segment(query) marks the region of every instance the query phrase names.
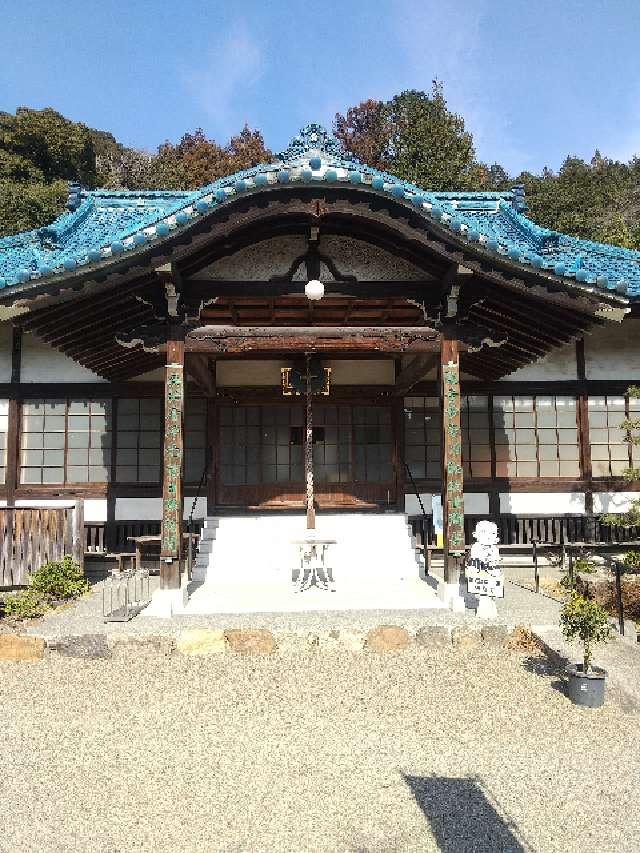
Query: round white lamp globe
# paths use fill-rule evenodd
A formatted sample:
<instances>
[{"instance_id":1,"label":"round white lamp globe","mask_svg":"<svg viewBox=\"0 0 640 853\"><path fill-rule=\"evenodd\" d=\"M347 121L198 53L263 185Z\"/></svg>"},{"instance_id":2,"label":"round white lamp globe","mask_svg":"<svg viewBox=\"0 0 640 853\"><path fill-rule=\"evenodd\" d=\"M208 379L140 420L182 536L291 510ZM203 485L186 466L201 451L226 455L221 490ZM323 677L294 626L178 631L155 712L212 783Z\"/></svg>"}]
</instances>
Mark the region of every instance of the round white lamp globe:
<instances>
[{"instance_id":1,"label":"round white lamp globe","mask_svg":"<svg viewBox=\"0 0 640 853\"><path fill-rule=\"evenodd\" d=\"M324 286L322 282L318 280L310 280L305 286L305 294L309 300L315 301L316 300L320 300L324 295Z\"/></svg>"}]
</instances>

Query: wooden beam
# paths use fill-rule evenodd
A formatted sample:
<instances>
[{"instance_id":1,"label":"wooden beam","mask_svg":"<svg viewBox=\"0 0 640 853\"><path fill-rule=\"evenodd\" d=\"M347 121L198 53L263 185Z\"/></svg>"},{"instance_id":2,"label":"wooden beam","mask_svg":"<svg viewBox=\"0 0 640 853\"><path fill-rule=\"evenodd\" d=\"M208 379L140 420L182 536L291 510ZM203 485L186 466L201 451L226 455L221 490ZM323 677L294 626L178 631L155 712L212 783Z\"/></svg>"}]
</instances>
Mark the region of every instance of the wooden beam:
<instances>
[{"instance_id":1,"label":"wooden beam","mask_svg":"<svg viewBox=\"0 0 640 853\"><path fill-rule=\"evenodd\" d=\"M323 338L340 338L346 334L367 337L375 337L385 334L406 335L434 341L439 340L440 336L433 328L422 326L407 327L401 326L374 326L352 327L339 326L335 327L327 326L273 326L241 327L226 325L211 325L195 328L189 332L189 340L226 338L230 337L255 338L269 338L287 335L294 337Z\"/></svg>"},{"instance_id":2,"label":"wooden beam","mask_svg":"<svg viewBox=\"0 0 640 853\"><path fill-rule=\"evenodd\" d=\"M192 378L207 397L216 397L215 363L208 358L206 354L198 353L189 353L185 360L185 368L188 375Z\"/></svg>"},{"instance_id":3,"label":"wooden beam","mask_svg":"<svg viewBox=\"0 0 640 853\"><path fill-rule=\"evenodd\" d=\"M197 299L204 300L220 297L260 297L266 299L281 297L304 297L304 282L250 281L222 281L213 279L185 278L185 292L189 300ZM325 294L330 295L364 299L370 297L381 299L398 298L425 300L436 306L440 298L440 291L435 288L437 280L426 275L423 281L332 281L324 282Z\"/></svg>"},{"instance_id":4,"label":"wooden beam","mask_svg":"<svg viewBox=\"0 0 640 853\"><path fill-rule=\"evenodd\" d=\"M359 350L385 352L439 352L439 334L429 327L386 327L368 326L364 327L320 326L240 327L223 325L213 326L201 327L191 331L185 341L186 352L217 353L231 354L257 351L282 352L316 351L321 352ZM159 350L165 348L160 344Z\"/></svg>"},{"instance_id":5,"label":"wooden beam","mask_svg":"<svg viewBox=\"0 0 640 853\"><path fill-rule=\"evenodd\" d=\"M395 389L395 393L400 396L405 394L418 382L423 378L426 373L439 363L439 353L426 353L417 355L400 373L396 380Z\"/></svg>"}]
</instances>

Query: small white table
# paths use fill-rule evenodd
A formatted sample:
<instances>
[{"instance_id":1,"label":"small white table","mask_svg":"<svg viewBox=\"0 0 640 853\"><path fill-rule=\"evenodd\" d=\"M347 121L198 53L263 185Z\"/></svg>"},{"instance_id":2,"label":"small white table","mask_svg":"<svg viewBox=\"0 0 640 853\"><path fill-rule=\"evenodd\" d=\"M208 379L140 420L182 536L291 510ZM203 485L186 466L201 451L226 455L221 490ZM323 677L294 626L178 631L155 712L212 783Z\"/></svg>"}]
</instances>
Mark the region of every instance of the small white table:
<instances>
[{"instance_id":1,"label":"small white table","mask_svg":"<svg viewBox=\"0 0 640 853\"><path fill-rule=\"evenodd\" d=\"M298 545L300 553L300 571L298 579L299 585L297 591L301 592L314 586L331 591L335 591L332 569L326 565L327 552L330 545L336 544L336 540L310 536L302 539L293 540L292 544Z\"/></svg>"}]
</instances>

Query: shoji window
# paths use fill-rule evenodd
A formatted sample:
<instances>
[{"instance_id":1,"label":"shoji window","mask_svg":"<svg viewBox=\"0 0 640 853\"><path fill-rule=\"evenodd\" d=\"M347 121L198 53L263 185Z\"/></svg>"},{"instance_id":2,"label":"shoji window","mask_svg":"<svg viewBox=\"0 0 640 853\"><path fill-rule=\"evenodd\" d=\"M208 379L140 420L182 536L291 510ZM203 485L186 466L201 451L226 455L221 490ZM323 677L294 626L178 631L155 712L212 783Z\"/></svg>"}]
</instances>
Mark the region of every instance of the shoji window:
<instances>
[{"instance_id":1,"label":"shoji window","mask_svg":"<svg viewBox=\"0 0 640 853\"><path fill-rule=\"evenodd\" d=\"M161 416L161 401L155 398L135 399L120 398L117 405L117 433L116 476L117 482L148 483L159 483L161 476L162 421Z\"/></svg>"},{"instance_id":2,"label":"shoji window","mask_svg":"<svg viewBox=\"0 0 640 853\"><path fill-rule=\"evenodd\" d=\"M112 430L110 401L100 400L43 400L25 402L22 407L20 465L20 484L74 484L94 482L106 482L109 478Z\"/></svg>"},{"instance_id":3,"label":"shoji window","mask_svg":"<svg viewBox=\"0 0 640 853\"><path fill-rule=\"evenodd\" d=\"M493 413L495 435L496 477L578 477L580 473L577 427L576 401L574 397L564 396L498 396L494 398Z\"/></svg>"},{"instance_id":4,"label":"shoji window","mask_svg":"<svg viewBox=\"0 0 640 853\"><path fill-rule=\"evenodd\" d=\"M487 478L491 475L490 416L487 397L480 395L463 395L461 402L462 451L464 476L469 477Z\"/></svg>"},{"instance_id":5,"label":"shoji window","mask_svg":"<svg viewBox=\"0 0 640 853\"><path fill-rule=\"evenodd\" d=\"M353 438L354 479L358 482L381 483L390 482L393 476L392 461L393 435L391 417L391 409L372 406L352 406Z\"/></svg>"},{"instance_id":6,"label":"shoji window","mask_svg":"<svg viewBox=\"0 0 640 853\"><path fill-rule=\"evenodd\" d=\"M206 462L206 448L207 444L206 417L207 403L205 399L194 398L186 400L185 413L185 432L184 436L185 446L185 482L196 485L201 480Z\"/></svg>"},{"instance_id":7,"label":"shoji window","mask_svg":"<svg viewBox=\"0 0 640 853\"><path fill-rule=\"evenodd\" d=\"M437 397L412 396L404 399L404 436L405 440L404 457L413 477L417 479L422 478L439 478L441 474L440 465L441 419L439 401Z\"/></svg>"},{"instance_id":8,"label":"shoji window","mask_svg":"<svg viewBox=\"0 0 640 853\"><path fill-rule=\"evenodd\" d=\"M588 404L589 436L591 447L592 473L594 477L621 476L630 465L629 443L625 442L626 432L620 428L627 417L627 404L624 396L605 396L601 397L589 397ZM631 400L631 417L639 417L638 405L640 401ZM633 447L636 464L638 463L638 447Z\"/></svg>"},{"instance_id":9,"label":"shoji window","mask_svg":"<svg viewBox=\"0 0 640 853\"><path fill-rule=\"evenodd\" d=\"M7 450L6 446L8 426L8 408L9 404L8 400L0 400L0 483L4 483L6 480L6 456Z\"/></svg>"}]
</instances>

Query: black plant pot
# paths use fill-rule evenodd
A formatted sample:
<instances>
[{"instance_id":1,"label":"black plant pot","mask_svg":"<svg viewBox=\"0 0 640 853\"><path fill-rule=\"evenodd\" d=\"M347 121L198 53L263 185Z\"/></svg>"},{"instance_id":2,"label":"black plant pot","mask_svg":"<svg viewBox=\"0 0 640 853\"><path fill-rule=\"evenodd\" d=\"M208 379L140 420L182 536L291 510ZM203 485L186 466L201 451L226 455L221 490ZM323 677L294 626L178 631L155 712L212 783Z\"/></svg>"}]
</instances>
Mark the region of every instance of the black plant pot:
<instances>
[{"instance_id":1,"label":"black plant pot","mask_svg":"<svg viewBox=\"0 0 640 853\"><path fill-rule=\"evenodd\" d=\"M592 667L588 674L583 673L583 664L570 664L565 668L568 679L567 694L575 704L585 707L594 708L601 707L604 702L606 671L599 667Z\"/></svg>"}]
</instances>

